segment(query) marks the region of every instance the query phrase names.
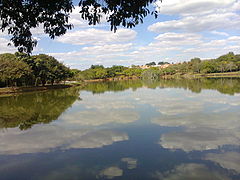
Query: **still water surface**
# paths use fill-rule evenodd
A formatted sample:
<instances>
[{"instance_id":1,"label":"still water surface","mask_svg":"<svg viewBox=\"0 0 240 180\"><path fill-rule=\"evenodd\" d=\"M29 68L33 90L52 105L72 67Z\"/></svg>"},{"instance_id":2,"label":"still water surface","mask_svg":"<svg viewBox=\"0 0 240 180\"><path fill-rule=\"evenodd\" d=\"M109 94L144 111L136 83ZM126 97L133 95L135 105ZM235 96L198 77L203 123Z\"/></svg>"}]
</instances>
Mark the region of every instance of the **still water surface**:
<instances>
[{"instance_id":1,"label":"still water surface","mask_svg":"<svg viewBox=\"0 0 240 180\"><path fill-rule=\"evenodd\" d=\"M75 88L25 94L16 96L0 98L0 180L90 180L101 179L148 180L236 180L240 180L240 79L205 79L203 80L176 80L146 81L126 81L90 84L83 89Z\"/></svg>"}]
</instances>

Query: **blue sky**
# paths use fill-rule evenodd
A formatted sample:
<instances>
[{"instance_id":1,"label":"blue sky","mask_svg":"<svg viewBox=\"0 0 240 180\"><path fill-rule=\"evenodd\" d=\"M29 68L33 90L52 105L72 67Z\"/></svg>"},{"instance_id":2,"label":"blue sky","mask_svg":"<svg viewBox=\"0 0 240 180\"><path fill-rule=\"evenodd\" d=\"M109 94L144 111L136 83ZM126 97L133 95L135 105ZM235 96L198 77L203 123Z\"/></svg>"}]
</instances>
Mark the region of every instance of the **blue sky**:
<instances>
[{"instance_id":1,"label":"blue sky","mask_svg":"<svg viewBox=\"0 0 240 180\"><path fill-rule=\"evenodd\" d=\"M34 54L45 53L53 56L72 68L84 69L89 67L92 64L101 64L105 66L120 65L138 65L153 61L157 62L162 61L167 61L172 63L187 61L194 57L199 57L203 59L214 58L231 51L235 53L240 53L240 38L239 34L240 26L240 0L235 0L163 0L163 3L157 2L157 6L160 7L159 16L156 20L152 15L145 18L144 23L139 25L132 29L125 29L120 27L116 33L111 32L108 24L104 21L100 24L96 26L88 26L87 22L80 19L77 6L71 15L70 21L74 24L75 28L64 35L53 40L43 33L41 27L33 30L34 37L38 39L38 46L34 49ZM17 51L12 47L7 47L9 37L4 32L0 36L0 53Z\"/></svg>"}]
</instances>

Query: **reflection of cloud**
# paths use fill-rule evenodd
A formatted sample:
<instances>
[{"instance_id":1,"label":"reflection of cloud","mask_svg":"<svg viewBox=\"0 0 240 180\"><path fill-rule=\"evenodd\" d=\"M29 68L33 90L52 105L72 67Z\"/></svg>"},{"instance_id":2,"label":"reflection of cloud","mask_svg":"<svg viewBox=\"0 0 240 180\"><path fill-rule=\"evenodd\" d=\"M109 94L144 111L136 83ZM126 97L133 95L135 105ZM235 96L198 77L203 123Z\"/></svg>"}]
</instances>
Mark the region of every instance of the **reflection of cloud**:
<instances>
[{"instance_id":1,"label":"reflection of cloud","mask_svg":"<svg viewBox=\"0 0 240 180\"><path fill-rule=\"evenodd\" d=\"M174 101L174 103L169 101L165 101L164 103L156 105L158 108L159 106L159 112L160 112L165 115L171 115L184 114L188 113L201 111L203 108L203 104L202 104L198 102L193 102L183 103L182 99L181 101Z\"/></svg>"},{"instance_id":2,"label":"reflection of cloud","mask_svg":"<svg viewBox=\"0 0 240 180\"><path fill-rule=\"evenodd\" d=\"M163 173L157 172L153 175L158 179L165 180L207 180L230 180L229 178L224 175L219 173L220 172L213 171L208 169L205 165L201 164L190 163L188 164L182 164L178 166L174 169L168 172Z\"/></svg>"},{"instance_id":3,"label":"reflection of cloud","mask_svg":"<svg viewBox=\"0 0 240 180\"><path fill-rule=\"evenodd\" d=\"M64 115L63 114L62 119L68 123L72 123L85 126L99 126L104 124L113 123L121 123L125 124L126 123L130 123L135 121L139 119L139 114L136 112L135 112L128 110L116 110L104 109L102 110L94 110L96 111L90 110L82 111Z\"/></svg>"},{"instance_id":4,"label":"reflection of cloud","mask_svg":"<svg viewBox=\"0 0 240 180\"><path fill-rule=\"evenodd\" d=\"M199 128L203 127L208 128L223 129L227 130L228 129L233 129L240 128L240 121L239 116L240 118L240 112L226 112L222 111L224 112L212 113L197 113L185 114L177 116L161 116L153 119L151 123L157 124L163 126L169 126L173 127L182 126L190 128Z\"/></svg>"},{"instance_id":5,"label":"reflection of cloud","mask_svg":"<svg viewBox=\"0 0 240 180\"><path fill-rule=\"evenodd\" d=\"M110 167L109 167L105 169L100 172L100 176L106 177L107 179L111 179L115 177L118 177L123 175L123 170L118 167L114 166Z\"/></svg>"},{"instance_id":6,"label":"reflection of cloud","mask_svg":"<svg viewBox=\"0 0 240 180\"><path fill-rule=\"evenodd\" d=\"M95 131L87 129L67 129L56 126L45 126L35 126L31 129L27 131L16 131L16 129L10 129L6 132L2 133L0 137L0 154L15 154L30 153L43 152L47 152L55 148L65 149L76 148L93 148L102 147L108 145L121 141L128 140L128 135L125 133L108 130L101 130Z\"/></svg>"},{"instance_id":7,"label":"reflection of cloud","mask_svg":"<svg viewBox=\"0 0 240 180\"><path fill-rule=\"evenodd\" d=\"M109 93L101 94L100 96L96 95L95 96L91 95L90 96L88 92L88 96L85 98L88 100L84 101L80 101L79 104L80 105L84 105L85 108L90 109L108 109L110 110L115 109L119 110L120 109L135 109L134 102L131 101L128 96L116 96L115 94ZM85 99L84 97L85 93L81 96Z\"/></svg>"},{"instance_id":8,"label":"reflection of cloud","mask_svg":"<svg viewBox=\"0 0 240 180\"><path fill-rule=\"evenodd\" d=\"M154 106L162 115L152 118L151 122L160 126L177 127L181 126L186 128L181 132L175 132L162 135L160 143L163 147L173 149L183 149L184 151L201 150L214 149L227 144L239 145L240 143L239 136L240 138L240 113L237 108L239 105L239 101L238 97L225 95L217 93L209 93L209 91L204 91L200 94L195 94L182 90L173 90L169 91L162 91L160 97L155 94L151 96L147 95L141 97L139 101Z\"/></svg>"},{"instance_id":9,"label":"reflection of cloud","mask_svg":"<svg viewBox=\"0 0 240 180\"><path fill-rule=\"evenodd\" d=\"M127 164L127 168L130 169L135 169L137 166L137 159L129 158L122 158L121 160L122 162L126 162Z\"/></svg>"},{"instance_id":10,"label":"reflection of cloud","mask_svg":"<svg viewBox=\"0 0 240 180\"><path fill-rule=\"evenodd\" d=\"M202 111L204 107L204 103L198 100L194 99L190 99L186 100L186 96L190 93L183 90L172 90L168 91L166 89L162 90L158 90L154 92L149 90L141 91L137 92L136 95L135 95L139 102L143 104L148 104L152 106L163 115L170 115L187 114L189 113Z\"/></svg>"},{"instance_id":11,"label":"reflection of cloud","mask_svg":"<svg viewBox=\"0 0 240 180\"><path fill-rule=\"evenodd\" d=\"M163 115L183 115L195 113L205 113L205 109L212 112L218 112L225 111L232 108L235 108L240 105L240 99L236 96L230 96L214 92L215 93L209 93L209 91L204 91L200 94L194 94L188 91L181 89L172 89L168 90L168 89L152 91L148 90L142 90L142 89L135 93L134 97L139 101L137 102L144 104L148 104L152 106Z\"/></svg>"},{"instance_id":12,"label":"reflection of cloud","mask_svg":"<svg viewBox=\"0 0 240 180\"><path fill-rule=\"evenodd\" d=\"M216 149L220 146L228 144L235 145L239 145L240 143L240 139L234 134L228 131L222 130L210 129L202 128L198 128L196 129L188 129L182 132L173 132L161 135L160 142L159 142L164 148L173 149L181 149L187 152L195 150L199 150L201 151L203 150Z\"/></svg>"},{"instance_id":13,"label":"reflection of cloud","mask_svg":"<svg viewBox=\"0 0 240 180\"><path fill-rule=\"evenodd\" d=\"M224 168L234 170L239 173L240 173L240 153L238 152L224 152L226 153L215 154L211 153L207 154L205 158L206 160L210 160L215 162L217 163Z\"/></svg>"},{"instance_id":14,"label":"reflection of cloud","mask_svg":"<svg viewBox=\"0 0 240 180\"><path fill-rule=\"evenodd\" d=\"M80 139L69 145L70 148L93 148L100 147L112 144L114 142L123 141L128 140L128 135L124 133L111 131L109 130L101 130L103 131L98 131L90 133L87 134L82 136Z\"/></svg>"},{"instance_id":15,"label":"reflection of cloud","mask_svg":"<svg viewBox=\"0 0 240 180\"><path fill-rule=\"evenodd\" d=\"M126 96L117 96L111 93L109 93L98 95L93 95L87 92L82 92L81 97L86 101L81 101L74 104L74 109L78 109L78 111L74 111L70 113L65 114L60 117L65 123L70 124L76 124L80 126L98 126L110 123L115 123L124 124L133 122L139 119L140 115L135 111L134 112L135 104Z\"/></svg>"}]
</instances>

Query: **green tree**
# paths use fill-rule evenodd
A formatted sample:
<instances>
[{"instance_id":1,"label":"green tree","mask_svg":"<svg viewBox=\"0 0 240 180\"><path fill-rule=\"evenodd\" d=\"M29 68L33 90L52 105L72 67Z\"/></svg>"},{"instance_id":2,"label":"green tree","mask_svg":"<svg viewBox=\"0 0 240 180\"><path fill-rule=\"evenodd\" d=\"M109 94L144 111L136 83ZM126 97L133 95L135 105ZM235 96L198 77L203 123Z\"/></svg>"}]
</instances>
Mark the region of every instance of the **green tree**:
<instances>
[{"instance_id":1,"label":"green tree","mask_svg":"<svg viewBox=\"0 0 240 180\"><path fill-rule=\"evenodd\" d=\"M211 60L206 60L202 62L201 65L201 72L204 73L213 73L217 72L217 66L215 62Z\"/></svg>"},{"instance_id":2,"label":"green tree","mask_svg":"<svg viewBox=\"0 0 240 180\"><path fill-rule=\"evenodd\" d=\"M201 65L201 59L199 58L193 58L193 60L192 58L190 62L192 67L193 72L198 73L200 73Z\"/></svg>"},{"instance_id":3,"label":"green tree","mask_svg":"<svg viewBox=\"0 0 240 180\"><path fill-rule=\"evenodd\" d=\"M159 64L157 65L162 65L169 64L171 63L162 61L157 63Z\"/></svg>"},{"instance_id":4,"label":"green tree","mask_svg":"<svg viewBox=\"0 0 240 180\"><path fill-rule=\"evenodd\" d=\"M151 63L148 63L145 65L152 66L157 64L154 62L149 62Z\"/></svg>"},{"instance_id":5,"label":"green tree","mask_svg":"<svg viewBox=\"0 0 240 180\"><path fill-rule=\"evenodd\" d=\"M107 70L106 69L98 68L98 70L97 68L95 72L96 74L96 78L99 79L103 79L107 77Z\"/></svg>"},{"instance_id":6,"label":"green tree","mask_svg":"<svg viewBox=\"0 0 240 180\"><path fill-rule=\"evenodd\" d=\"M15 55L6 53L7 54L1 54L0 57L0 79L1 81L5 81L7 86L13 86L13 85L17 86L19 84L17 83L22 84L27 77L30 76L32 71L30 67L25 63L21 61L17 60L16 56Z\"/></svg>"}]
</instances>

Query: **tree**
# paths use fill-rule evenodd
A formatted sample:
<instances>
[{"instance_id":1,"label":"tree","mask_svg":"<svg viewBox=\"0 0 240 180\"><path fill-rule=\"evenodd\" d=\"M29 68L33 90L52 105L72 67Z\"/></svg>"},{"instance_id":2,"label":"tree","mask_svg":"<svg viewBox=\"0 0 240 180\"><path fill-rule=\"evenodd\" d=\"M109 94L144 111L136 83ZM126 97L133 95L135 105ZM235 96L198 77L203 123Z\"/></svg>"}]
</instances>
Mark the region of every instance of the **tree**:
<instances>
[{"instance_id":1,"label":"tree","mask_svg":"<svg viewBox=\"0 0 240 180\"><path fill-rule=\"evenodd\" d=\"M15 55L7 53L5 54L1 54L0 57L0 81L5 81L7 86L11 86L16 85L19 83L23 83L20 81L24 79L31 75L31 68L25 63L16 59Z\"/></svg>"},{"instance_id":2,"label":"tree","mask_svg":"<svg viewBox=\"0 0 240 180\"><path fill-rule=\"evenodd\" d=\"M96 69L95 74L96 72L96 78L98 79L102 79L106 78L107 74L107 73L106 69L101 68L97 68L99 69Z\"/></svg>"},{"instance_id":3,"label":"tree","mask_svg":"<svg viewBox=\"0 0 240 180\"><path fill-rule=\"evenodd\" d=\"M149 62L151 63L148 63L145 65L152 66L157 64L154 62Z\"/></svg>"},{"instance_id":4,"label":"tree","mask_svg":"<svg viewBox=\"0 0 240 180\"><path fill-rule=\"evenodd\" d=\"M191 59L190 63L191 62L193 72L200 73L201 65L201 59L199 58L195 58Z\"/></svg>"},{"instance_id":5,"label":"tree","mask_svg":"<svg viewBox=\"0 0 240 180\"><path fill-rule=\"evenodd\" d=\"M201 61L201 59L199 58L195 58L191 59L191 61L192 64L200 63Z\"/></svg>"},{"instance_id":6,"label":"tree","mask_svg":"<svg viewBox=\"0 0 240 180\"><path fill-rule=\"evenodd\" d=\"M37 42L32 36L31 29L43 25L44 32L51 38L65 34L67 30L72 29L73 25L69 23L69 16L74 7L72 0L48 0L50 1L42 0L2 0L0 11L0 30L9 32L7 33L12 36L11 41L17 47L20 52L24 52L31 53ZM99 23L103 15L107 15L107 21L110 25L112 30L116 31L118 26L120 26L131 28L138 24L143 22L144 17L150 14L157 16L157 10L150 11L149 5L157 0L80 0L79 5L81 8L80 13L80 17L88 21L91 26Z\"/></svg>"},{"instance_id":7,"label":"tree","mask_svg":"<svg viewBox=\"0 0 240 180\"><path fill-rule=\"evenodd\" d=\"M170 63L162 61L157 63L159 64L157 65L161 65L170 64Z\"/></svg>"},{"instance_id":8,"label":"tree","mask_svg":"<svg viewBox=\"0 0 240 180\"><path fill-rule=\"evenodd\" d=\"M102 65L91 65L91 67L89 68L94 69L100 69L98 68L102 69L105 67Z\"/></svg>"}]
</instances>

